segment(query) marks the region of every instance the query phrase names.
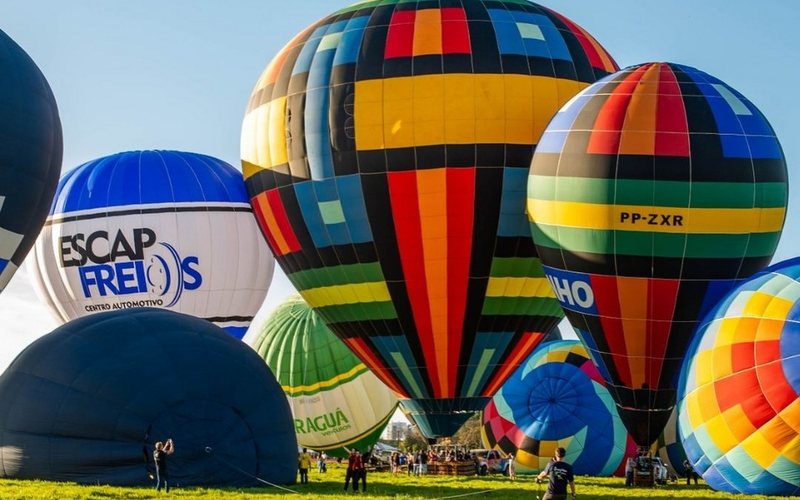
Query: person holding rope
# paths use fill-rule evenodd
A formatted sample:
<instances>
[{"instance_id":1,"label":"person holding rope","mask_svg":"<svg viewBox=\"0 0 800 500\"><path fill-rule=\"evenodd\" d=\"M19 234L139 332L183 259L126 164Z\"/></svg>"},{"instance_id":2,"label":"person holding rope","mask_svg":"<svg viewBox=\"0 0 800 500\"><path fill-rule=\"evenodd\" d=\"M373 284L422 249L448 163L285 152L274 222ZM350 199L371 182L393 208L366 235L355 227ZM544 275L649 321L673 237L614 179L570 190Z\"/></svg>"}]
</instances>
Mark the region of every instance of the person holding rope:
<instances>
[{"instance_id":1,"label":"person holding rope","mask_svg":"<svg viewBox=\"0 0 800 500\"><path fill-rule=\"evenodd\" d=\"M541 500L567 500L567 486L569 485L571 492L571 497L574 499L576 495L575 490L573 466L563 460L566 453L564 447L558 447L555 451L555 460L550 462L546 467L535 479L539 482L546 477L549 477L547 491Z\"/></svg>"},{"instance_id":2,"label":"person holding rope","mask_svg":"<svg viewBox=\"0 0 800 500\"><path fill-rule=\"evenodd\" d=\"M174 453L174 444L171 438L166 441L166 444L156 441L153 456L156 468L156 488L159 493L161 491L162 481L165 489L165 493L169 492L167 461L167 456Z\"/></svg>"}]
</instances>

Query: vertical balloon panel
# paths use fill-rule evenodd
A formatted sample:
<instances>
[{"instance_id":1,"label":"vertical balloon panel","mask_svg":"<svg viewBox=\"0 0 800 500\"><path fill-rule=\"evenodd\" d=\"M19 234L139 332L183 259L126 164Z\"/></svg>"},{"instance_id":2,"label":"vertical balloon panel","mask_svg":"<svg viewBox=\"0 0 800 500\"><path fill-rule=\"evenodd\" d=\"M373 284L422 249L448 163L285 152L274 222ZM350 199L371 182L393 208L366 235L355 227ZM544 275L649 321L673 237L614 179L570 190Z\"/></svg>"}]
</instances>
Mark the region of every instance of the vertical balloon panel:
<instances>
[{"instance_id":1,"label":"vertical balloon panel","mask_svg":"<svg viewBox=\"0 0 800 500\"><path fill-rule=\"evenodd\" d=\"M123 153L87 163L68 173L62 179L49 217L34 250L33 281L58 320L63 322L95 312L144 306L168 308L212 321L240 339L266 294L273 271L273 262L255 224L240 174L228 164L210 157L190 153L146 151Z\"/></svg>"},{"instance_id":2,"label":"vertical balloon panel","mask_svg":"<svg viewBox=\"0 0 800 500\"><path fill-rule=\"evenodd\" d=\"M297 36L272 61L254 88L242 128L242 160L247 186L258 221L278 261L303 296L341 338L388 386L405 397L420 421L439 415L446 423L426 427L429 435L450 435L464 419L453 418L453 412L481 410L488 398L563 315L549 288L524 220L524 180L537 139L557 107L590 83L616 69L614 61L584 30L552 11L528 2L460 2L450 5L394 1L364 1L320 21Z\"/></svg>"}]
</instances>

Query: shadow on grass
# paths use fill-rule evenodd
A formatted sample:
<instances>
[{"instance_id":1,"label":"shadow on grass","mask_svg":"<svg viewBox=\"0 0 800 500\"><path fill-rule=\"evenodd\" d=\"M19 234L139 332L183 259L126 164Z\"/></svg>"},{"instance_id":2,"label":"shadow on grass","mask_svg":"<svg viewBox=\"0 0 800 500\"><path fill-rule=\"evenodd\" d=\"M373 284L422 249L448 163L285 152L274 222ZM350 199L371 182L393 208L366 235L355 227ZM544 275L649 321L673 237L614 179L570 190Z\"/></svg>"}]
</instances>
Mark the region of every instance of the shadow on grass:
<instances>
[{"instance_id":1,"label":"shadow on grass","mask_svg":"<svg viewBox=\"0 0 800 500\"><path fill-rule=\"evenodd\" d=\"M332 499L359 496L363 498L453 498L530 499L541 498L547 488L545 484L538 485L532 478L522 478L515 482L502 477L490 478L467 477L453 478L393 478L387 475L375 474L368 478L367 493L353 493L351 488L346 494L343 490L343 482L332 479L313 478L309 485L295 485L290 488L301 495L306 495L310 497ZM725 498L714 492L704 485L688 486L681 484L673 484L651 488L641 488L625 487L622 479L615 480L581 477L576 480L578 497L582 499L594 499L605 500L625 498L644 498L658 500L671 500L684 498L701 499L714 499ZM272 496L286 494L274 488L246 490L247 493ZM393 485L388 481L398 481Z\"/></svg>"},{"instance_id":2,"label":"shadow on grass","mask_svg":"<svg viewBox=\"0 0 800 500\"><path fill-rule=\"evenodd\" d=\"M451 498L476 499L534 499L543 494L546 486L536 484L532 477L522 477L515 482L503 477L465 477L433 476L423 477L393 476L387 473L371 473L368 478L368 493L343 493L344 467L332 467L330 474L312 474L308 485L290 485L287 491L272 487L241 489L235 488L178 487L170 490L169 498L258 500L264 498L286 500L308 499L343 500L358 497L378 500ZM579 499L615 500L620 499L644 499L665 500L672 499L731 500L743 497L713 491L704 484L688 486L682 483L652 488L625 487L622 478L598 478L581 476L575 479ZM164 498L151 487L120 487L23 480L0 480L0 498L48 500L55 498L90 499L120 498L129 499L145 499ZM746 500L765 500L767 496L748 496Z\"/></svg>"}]
</instances>

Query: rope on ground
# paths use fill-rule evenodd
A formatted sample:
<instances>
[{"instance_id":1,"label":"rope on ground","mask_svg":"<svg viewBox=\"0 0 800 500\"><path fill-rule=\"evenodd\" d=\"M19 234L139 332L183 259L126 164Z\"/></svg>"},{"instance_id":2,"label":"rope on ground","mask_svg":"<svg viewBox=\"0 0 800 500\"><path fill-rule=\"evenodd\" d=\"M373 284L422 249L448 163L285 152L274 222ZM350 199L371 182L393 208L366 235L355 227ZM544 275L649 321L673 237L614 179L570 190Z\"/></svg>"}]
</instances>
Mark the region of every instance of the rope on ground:
<instances>
[{"instance_id":1,"label":"rope on ground","mask_svg":"<svg viewBox=\"0 0 800 500\"><path fill-rule=\"evenodd\" d=\"M233 464L226 461L212 454L212 458L229 467L264 484L295 494L299 494L299 492L293 490L270 482L263 479L247 472ZM205 448L206 453L211 454L212 452L211 446Z\"/></svg>"},{"instance_id":2,"label":"rope on ground","mask_svg":"<svg viewBox=\"0 0 800 500\"><path fill-rule=\"evenodd\" d=\"M482 491L449 496L441 497L440 496L440 500L458 498L476 495L493 492L495 490L484 490Z\"/></svg>"}]
</instances>

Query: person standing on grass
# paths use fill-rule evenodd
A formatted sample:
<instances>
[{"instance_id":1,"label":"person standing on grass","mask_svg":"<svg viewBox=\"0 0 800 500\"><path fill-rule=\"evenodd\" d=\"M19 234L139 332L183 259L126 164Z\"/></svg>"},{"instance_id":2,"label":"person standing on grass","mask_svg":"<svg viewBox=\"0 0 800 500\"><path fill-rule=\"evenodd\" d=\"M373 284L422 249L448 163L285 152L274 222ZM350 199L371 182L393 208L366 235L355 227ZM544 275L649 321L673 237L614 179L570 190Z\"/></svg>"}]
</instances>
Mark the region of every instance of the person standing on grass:
<instances>
[{"instance_id":1,"label":"person standing on grass","mask_svg":"<svg viewBox=\"0 0 800 500\"><path fill-rule=\"evenodd\" d=\"M633 480L635 464L635 460L632 456L627 458L625 469L625 486L632 486L634 482Z\"/></svg>"},{"instance_id":2,"label":"person standing on grass","mask_svg":"<svg viewBox=\"0 0 800 500\"><path fill-rule=\"evenodd\" d=\"M691 479L694 479L694 484L697 485L698 483L698 474L694 470L692 465L687 458L683 463L684 472L686 477L686 484L690 486Z\"/></svg>"},{"instance_id":3,"label":"person standing on grass","mask_svg":"<svg viewBox=\"0 0 800 500\"><path fill-rule=\"evenodd\" d=\"M353 491L358 493L358 487L359 473L362 467L362 463L360 455L357 451L354 450L350 452L348 459L348 464L345 477L344 491L346 492L351 479L352 481Z\"/></svg>"},{"instance_id":4,"label":"person standing on grass","mask_svg":"<svg viewBox=\"0 0 800 500\"><path fill-rule=\"evenodd\" d=\"M312 462L311 457L307 452L307 448L303 448L298 460L298 466L301 484L308 484L308 472L310 468Z\"/></svg>"},{"instance_id":5,"label":"person standing on grass","mask_svg":"<svg viewBox=\"0 0 800 500\"><path fill-rule=\"evenodd\" d=\"M318 466L318 471L319 473L323 473L327 472L327 455L324 451L319 455Z\"/></svg>"},{"instance_id":6,"label":"person standing on grass","mask_svg":"<svg viewBox=\"0 0 800 500\"><path fill-rule=\"evenodd\" d=\"M536 478L537 483L546 477L549 478L547 490L541 500L567 500L567 485L570 489L572 498L575 499L575 493L574 474L572 466L563 460L566 453L564 447L557 447L555 453L555 457Z\"/></svg>"},{"instance_id":7,"label":"person standing on grass","mask_svg":"<svg viewBox=\"0 0 800 500\"><path fill-rule=\"evenodd\" d=\"M514 453L509 454L508 463L508 475L511 480L516 480L515 461L515 457Z\"/></svg>"},{"instance_id":8,"label":"person standing on grass","mask_svg":"<svg viewBox=\"0 0 800 500\"><path fill-rule=\"evenodd\" d=\"M174 453L174 444L171 438L166 441L166 444L156 441L153 456L156 468L156 487L157 491L161 492L162 482L165 489L165 493L169 492L167 461L167 456Z\"/></svg>"},{"instance_id":9,"label":"person standing on grass","mask_svg":"<svg viewBox=\"0 0 800 500\"><path fill-rule=\"evenodd\" d=\"M419 466L420 475L427 475L428 469L428 462L429 456L427 452L423 451L420 455L420 468Z\"/></svg>"},{"instance_id":10,"label":"person standing on grass","mask_svg":"<svg viewBox=\"0 0 800 500\"><path fill-rule=\"evenodd\" d=\"M371 453L369 451L361 456L361 467L358 474L358 478L361 482L361 492L366 494L367 486L367 465L370 461L371 457Z\"/></svg>"},{"instance_id":11,"label":"person standing on grass","mask_svg":"<svg viewBox=\"0 0 800 500\"><path fill-rule=\"evenodd\" d=\"M394 476L396 476L399 470L399 453L397 452L393 452L390 458L390 464L393 477Z\"/></svg>"}]
</instances>

